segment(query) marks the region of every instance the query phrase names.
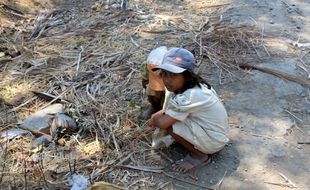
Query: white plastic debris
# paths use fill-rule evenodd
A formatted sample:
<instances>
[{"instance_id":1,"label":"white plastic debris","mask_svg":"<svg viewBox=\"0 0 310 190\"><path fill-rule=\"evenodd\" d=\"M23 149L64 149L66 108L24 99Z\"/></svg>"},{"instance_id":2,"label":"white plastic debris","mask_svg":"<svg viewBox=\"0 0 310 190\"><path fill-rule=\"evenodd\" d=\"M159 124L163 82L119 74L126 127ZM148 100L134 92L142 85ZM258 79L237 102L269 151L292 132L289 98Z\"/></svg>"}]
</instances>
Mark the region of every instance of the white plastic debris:
<instances>
[{"instance_id":1,"label":"white plastic debris","mask_svg":"<svg viewBox=\"0 0 310 190\"><path fill-rule=\"evenodd\" d=\"M71 174L73 175L68 176L68 179L69 185L73 186L71 188L71 190L83 190L87 189L90 185L90 183L88 179L81 175L75 174Z\"/></svg>"},{"instance_id":2,"label":"white plastic debris","mask_svg":"<svg viewBox=\"0 0 310 190\"><path fill-rule=\"evenodd\" d=\"M0 151L1 153L4 149L5 151L6 146L6 142L10 141L10 140L15 138L18 137L22 136L30 132L28 132L28 131L16 129L12 129L14 130L6 130L1 132L0 135Z\"/></svg>"},{"instance_id":3,"label":"white plastic debris","mask_svg":"<svg viewBox=\"0 0 310 190\"><path fill-rule=\"evenodd\" d=\"M293 43L294 46L299 48L302 49L310 49L310 43L309 42L307 43L300 43L296 42L298 43Z\"/></svg>"},{"instance_id":4,"label":"white plastic debris","mask_svg":"<svg viewBox=\"0 0 310 190\"><path fill-rule=\"evenodd\" d=\"M1 142L2 142L13 139L14 138L18 136L22 136L23 134L28 133L27 131L23 130L15 129L17 130L7 130L0 133Z\"/></svg>"}]
</instances>

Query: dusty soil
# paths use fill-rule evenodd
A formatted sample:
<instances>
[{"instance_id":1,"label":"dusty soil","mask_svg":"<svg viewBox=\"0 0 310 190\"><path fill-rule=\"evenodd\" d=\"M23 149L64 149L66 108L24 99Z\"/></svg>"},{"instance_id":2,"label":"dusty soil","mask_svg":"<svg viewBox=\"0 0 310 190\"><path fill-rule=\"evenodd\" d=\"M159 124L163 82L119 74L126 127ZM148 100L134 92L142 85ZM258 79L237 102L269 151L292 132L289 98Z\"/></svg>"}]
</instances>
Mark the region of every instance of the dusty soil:
<instances>
[{"instance_id":1,"label":"dusty soil","mask_svg":"<svg viewBox=\"0 0 310 190\"><path fill-rule=\"evenodd\" d=\"M309 141L310 124L309 109L309 87L303 87L295 83L289 82L264 73L253 71L241 81L236 81L227 85L219 86L220 92L229 111L232 123L231 134L234 156L233 167L237 168L224 180L222 189L286 189L288 188L269 184L266 182L281 183L286 183L280 174L284 175L298 186L298 189L309 189L310 184L307 178L310 172L309 163L310 146L303 144L298 144L298 142ZM235 1L233 7L228 11L227 15L235 25L243 24L248 25L255 24L262 28L262 30L269 31L275 36L276 43L270 48L270 52L275 55L260 63L267 67L276 69L297 75L302 75L303 71L297 66L300 62L299 58L307 52L305 51L296 51L290 55L291 44L300 38L306 42L310 41L309 20L306 19L310 13L306 5L309 5L309 1L286 1L290 9L284 6L282 1ZM225 166L225 162L218 161ZM309 64L309 55L306 60Z\"/></svg>"},{"instance_id":2,"label":"dusty soil","mask_svg":"<svg viewBox=\"0 0 310 190\"><path fill-rule=\"evenodd\" d=\"M213 162L205 167L198 169L196 175L199 183L212 186L222 181L221 189L245 189L253 189L257 190L270 189L291 189L290 184L286 182L285 177L295 184L298 189L309 189L310 185L308 178L310 171L310 148L308 144L298 144L298 142L309 142L310 124L309 86L304 86L258 71L252 70L246 75L239 75L239 79L221 85L217 83L218 79L210 70L206 77L212 81L223 100L230 116L231 132L231 143L217 154L213 156ZM304 42L310 42L309 22L306 18L310 13L306 6L310 2L298 1L285 1L290 7L284 6L282 1L257 1L233 1L231 6L223 13L224 19L236 26L258 26L264 32L269 32L274 38L269 47L270 57L262 57L263 61L255 60L263 66L299 76L306 75L297 65L301 63L299 57L310 51L296 49L291 45L299 39ZM176 182L188 189L196 189L196 187L190 187L184 183ZM303 58L309 64L309 55ZM174 189L184 189L178 186Z\"/></svg>"},{"instance_id":3,"label":"dusty soil","mask_svg":"<svg viewBox=\"0 0 310 190\"><path fill-rule=\"evenodd\" d=\"M245 71L235 71L236 77L229 78L229 80L219 80L219 71L215 65L209 65L204 68L205 76L213 85L222 99L229 113L231 130L230 131L231 142L220 152L212 156L212 163L198 169L192 173L184 175L176 174L177 177L205 186L221 189L234 190L248 189L259 190L271 189L278 190L295 189L306 190L310 188L310 147L309 143L310 127L310 93L309 86L305 86L265 73L255 70ZM310 18L309 1L293 0L282 1L278 0L267 1L251 0L233 0L230 5L221 10L223 22L229 23L236 27L249 27L254 26L261 31L262 38L266 35L273 36L272 40L266 42L269 56L265 56L251 62L264 67L271 68L308 79L309 63L309 49L297 48L293 44L297 42L306 43L310 41ZM22 1L16 1L15 5L9 4L19 10L33 14L42 8L69 8L73 5L84 7L91 7L96 1L63 1L59 0L49 4L44 4L39 1L34 4L37 9L29 11L29 7L23 7ZM162 189L205 189L200 187L159 175L154 175L159 185L168 182ZM169 6L179 11L189 3L189 1L171 1L152 1L159 5L167 7L165 11L170 12ZM164 163L166 170L170 172L170 164ZM14 22L14 18L9 18L7 23ZM175 160L181 155L174 155ZM305 141L309 144L301 144Z\"/></svg>"}]
</instances>

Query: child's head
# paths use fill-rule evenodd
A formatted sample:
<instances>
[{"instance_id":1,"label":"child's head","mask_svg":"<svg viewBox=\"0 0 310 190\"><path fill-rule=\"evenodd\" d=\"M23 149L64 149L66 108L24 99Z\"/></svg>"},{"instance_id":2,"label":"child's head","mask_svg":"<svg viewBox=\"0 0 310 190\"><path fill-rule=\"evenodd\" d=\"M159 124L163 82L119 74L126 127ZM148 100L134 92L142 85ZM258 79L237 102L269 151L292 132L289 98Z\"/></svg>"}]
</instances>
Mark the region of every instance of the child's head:
<instances>
[{"instance_id":1,"label":"child's head","mask_svg":"<svg viewBox=\"0 0 310 190\"><path fill-rule=\"evenodd\" d=\"M196 61L192 53L187 50L183 48L171 48L165 55L163 59L162 64L154 68L153 71L160 70L161 75L164 83L168 91L179 93L181 93L190 88L192 88L197 85L200 86L200 83L208 84L204 80L193 72L194 66Z\"/></svg>"},{"instance_id":2,"label":"child's head","mask_svg":"<svg viewBox=\"0 0 310 190\"><path fill-rule=\"evenodd\" d=\"M196 60L193 54L187 50L183 48L172 48L167 51L164 56L161 64L153 69L153 71L158 70L158 69L166 71L177 74L180 73L184 72L185 70L192 71L193 71Z\"/></svg>"}]
</instances>

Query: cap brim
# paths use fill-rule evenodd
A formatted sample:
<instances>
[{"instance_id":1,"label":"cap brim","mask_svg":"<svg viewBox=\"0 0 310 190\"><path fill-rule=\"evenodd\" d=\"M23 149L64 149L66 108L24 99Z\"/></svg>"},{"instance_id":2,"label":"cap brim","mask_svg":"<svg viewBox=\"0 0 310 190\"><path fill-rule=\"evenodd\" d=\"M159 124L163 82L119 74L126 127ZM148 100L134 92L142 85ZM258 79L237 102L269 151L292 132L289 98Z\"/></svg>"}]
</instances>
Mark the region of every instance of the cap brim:
<instances>
[{"instance_id":1,"label":"cap brim","mask_svg":"<svg viewBox=\"0 0 310 190\"><path fill-rule=\"evenodd\" d=\"M168 64L162 64L152 69L152 71L163 70L173 73L181 73L185 71L186 69L178 67L174 65Z\"/></svg>"}]
</instances>

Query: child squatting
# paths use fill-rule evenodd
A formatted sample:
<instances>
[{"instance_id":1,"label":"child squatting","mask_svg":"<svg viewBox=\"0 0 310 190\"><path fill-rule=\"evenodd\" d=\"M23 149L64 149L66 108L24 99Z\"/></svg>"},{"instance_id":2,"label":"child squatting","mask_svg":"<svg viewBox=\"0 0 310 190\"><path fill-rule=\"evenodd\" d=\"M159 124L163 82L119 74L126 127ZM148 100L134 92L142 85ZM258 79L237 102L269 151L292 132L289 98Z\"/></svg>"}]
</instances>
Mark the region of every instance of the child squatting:
<instances>
[{"instance_id":1,"label":"child squatting","mask_svg":"<svg viewBox=\"0 0 310 190\"><path fill-rule=\"evenodd\" d=\"M161 64L153 68L152 70L159 73L166 89L164 107L160 110L152 115L149 121L149 126L166 130L173 140L183 145L190 153L185 158L176 162L172 165L172 169L179 172L186 172L194 168L210 161L210 155L221 150L229 142L228 133L228 118L226 110L221 101L218 97L214 89L202 78L193 72L194 66L196 61L193 54L187 50L182 48L170 48L165 54Z\"/></svg>"}]
</instances>

